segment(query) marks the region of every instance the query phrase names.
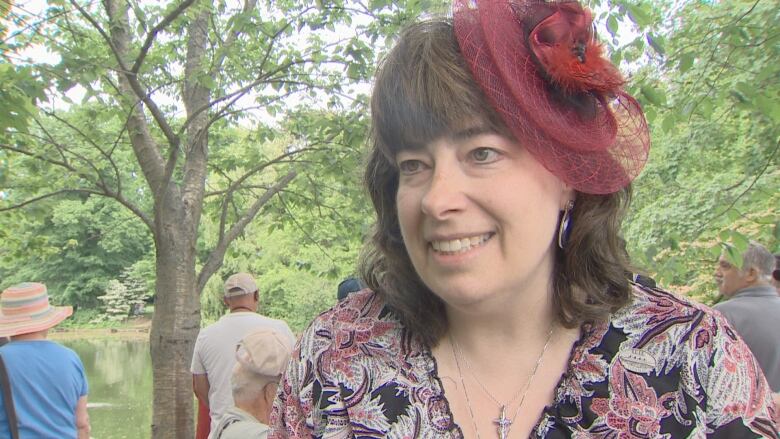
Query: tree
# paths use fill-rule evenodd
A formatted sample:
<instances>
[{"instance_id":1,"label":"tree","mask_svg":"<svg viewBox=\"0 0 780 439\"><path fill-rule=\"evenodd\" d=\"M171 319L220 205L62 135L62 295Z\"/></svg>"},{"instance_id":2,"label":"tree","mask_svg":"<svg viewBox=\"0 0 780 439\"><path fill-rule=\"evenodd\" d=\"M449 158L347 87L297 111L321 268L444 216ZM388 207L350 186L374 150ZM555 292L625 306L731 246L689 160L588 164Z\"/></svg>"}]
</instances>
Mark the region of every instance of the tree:
<instances>
[{"instance_id":1,"label":"tree","mask_svg":"<svg viewBox=\"0 0 780 439\"><path fill-rule=\"evenodd\" d=\"M124 270L120 276L122 280L114 279L109 280L104 295L97 297L104 303L105 311L103 318L112 321L124 321L140 309L142 310L148 297L148 292L143 280L136 277L132 271L132 267Z\"/></svg>"},{"instance_id":2,"label":"tree","mask_svg":"<svg viewBox=\"0 0 780 439\"><path fill-rule=\"evenodd\" d=\"M120 277L123 272L151 253L152 243L148 232L140 222L135 221L133 215L118 205L104 198L86 197L82 194L57 200L46 200L14 218L2 218L3 239L4 257L0 262L0 277L4 286L31 280L44 280L54 300L81 308L92 308L102 303L96 298L105 291L107 280ZM14 178L15 184L6 186L13 193L30 180ZM16 160L14 165L21 166Z\"/></svg>"},{"instance_id":3,"label":"tree","mask_svg":"<svg viewBox=\"0 0 780 439\"><path fill-rule=\"evenodd\" d=\"M349 107L350 84L367 80L377 57L373 48L407 19L415 17L429 2L410 1L392 5L382 1L362 2L266 1L246 0L241 4L188 0L163 4L113 0L94 2L51 0L45 15L31 28L50 51L61 57L57 65L35 64L36 75L54 86L47 90L54 105L37 118L30 130L20 130L0 145L6 158L37 169L8 168L22 179L57 172L60 185L55 191L47 183L37 186L38 192L21 199L25 191L8 190L0 211L25 208L53 197L79 195L109 197L130 211L150 232L155 246L156 302L150 337L154 380L152 436L157 437L192 437L192 398L188 367L200 320L199 296L210 277L220 268L227 250L265 206L298 175L294 161L339 142L348 130L334 125L326 137L293 135L296 141L279 151L250 150L243 160L225 169L211 165L211 135L217 127L258 124L254 137L261 145L274 131L274 115L281 115L291 103L303 106L327 104L334 110ZM202 252L197 252L207 179L219 180L226 185L210 192L219 193L219 220L213 245ZM84 92L73 114L59 106L72 100L67 91ZM135 162L129 168L119 167L122 155L131 155Z\"/></svg>"},{"instance_id":4,"label":"tree","mask_svg":"<svg viewBox=\"0 0 780 439\"><path fill-rule=\"evenodd\" d=\"M686 2L660 6L658 10L643 13L648 21L643 32L622 51L634 59L643 53L645 67L639 68L633 82L635 90L643 100L653 131L653 143L650 162L635 184L635 203L625 231L635 260L652 271L666 286L710 304L717 300L712 279L714 262L723 251L734 263L741 263L741 254L750 239L756 239L773 250L780 250L780 197L776 189L780 184L780 84L777 80L780 68L776 60L780 54L780 34L773 31L780 14L771 2ZM650 48L644 53L637 48Z\"/></svg>"}]
</instances>

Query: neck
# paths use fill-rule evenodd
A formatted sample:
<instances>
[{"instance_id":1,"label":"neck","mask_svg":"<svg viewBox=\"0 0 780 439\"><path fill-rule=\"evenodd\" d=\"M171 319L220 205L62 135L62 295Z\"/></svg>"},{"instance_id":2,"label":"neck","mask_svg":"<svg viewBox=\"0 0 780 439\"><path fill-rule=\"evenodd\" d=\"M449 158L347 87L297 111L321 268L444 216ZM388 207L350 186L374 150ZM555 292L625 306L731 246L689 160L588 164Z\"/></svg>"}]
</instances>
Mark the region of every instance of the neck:
<instances>
[{"instance_id":1,"label":"neck","mask_svg":"<svg viewBox=\"0 0 780 439\"><path fill-rule=\"evenodd\" d=\"M39 331L25 334L13 336L10 337L12 341L19 341L40 340L44 340L47 338L48 330Z\"/></svg>"},{"instance_id":2,"label":"neck","mask_svg":"<svg viewBox=\"0 0 780 439\"><path fill-rule=\"evenodd\" d=\"M270 413L270 407L267 406L263 400L262 402L262 397L258 397L257 401L252 402L240 401L235 401L236 407L237 407L253 416L260 422L267 425L269 424L269 416L266 414Z\"/></svg>"},{"instance_id":3,"label":"neck","mask_svg":"<svg viewBox=\"0 0 780 439\"><path fill-rule=\"evenodd\" d=\"M237 306L232 308L231 308L230 312L232 313L241 312L255 312L255 311L248 307L242 306Z\"/></svg>"},{"instance_id":4,"label":"neck","mask_svg":"<svg viewBox=\"0 0 780 439\"><path fill-rule=\"evenodd\" d=\"M447 306L447 316L449 331L459 344L467 351L476 346L483 346L487 349L491 349L510 343L514 345L529 343L534 343L539 340L545 339L551 326L556 320L552 303L548 295L524 296L517 294L511 300L498 304L492 304L488 306L466 307L457 307Z\"/></svg>"},{"instance_id":5,"label":"neck","mask_svg":"<svg viewBox=\"0 0 780 439\"><path fill-rule=\"evenodd\" d=\"M767 283L758 281L756 282L746 283L737 289L732 292L727 298L733 297L743 292L748 289L755 288L765 287L771 286Z\"/></svg>"}]
</instances>

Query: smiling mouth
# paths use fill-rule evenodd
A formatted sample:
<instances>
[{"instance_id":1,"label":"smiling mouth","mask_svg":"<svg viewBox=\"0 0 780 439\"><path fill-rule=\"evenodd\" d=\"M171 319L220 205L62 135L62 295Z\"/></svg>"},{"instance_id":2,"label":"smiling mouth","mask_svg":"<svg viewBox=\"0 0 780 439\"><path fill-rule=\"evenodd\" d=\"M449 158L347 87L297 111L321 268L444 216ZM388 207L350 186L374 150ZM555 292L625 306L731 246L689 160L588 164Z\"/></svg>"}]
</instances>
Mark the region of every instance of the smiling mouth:
<instances>
[{"instance_id":1,"label":"smiling mouth","mask_svg":"<svg viewBox=\"0 0 780 439\"><path fill-rule=\"evenodd\" d=\"M493 236L493 233L486 233L479 235L450 240L432 241L430 244L434 251L442 253L462 253L484 244L488 240Z\"/></svg>"}]
</instances>

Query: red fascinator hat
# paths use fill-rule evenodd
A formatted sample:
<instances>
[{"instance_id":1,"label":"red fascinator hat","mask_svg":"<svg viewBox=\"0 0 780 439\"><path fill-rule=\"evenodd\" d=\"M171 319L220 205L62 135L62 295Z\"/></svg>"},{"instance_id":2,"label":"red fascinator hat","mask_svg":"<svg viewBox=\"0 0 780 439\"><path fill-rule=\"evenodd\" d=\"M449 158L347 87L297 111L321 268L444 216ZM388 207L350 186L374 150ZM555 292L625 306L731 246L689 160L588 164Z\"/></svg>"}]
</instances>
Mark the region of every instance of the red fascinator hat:
<instances>
[{"instance_id":1,"label":"red fascinator hat","mask_svg":"<svg viewBox=\"0 0 780 439\"><path fill-rule=\"evenodd\" d=\"M453 11L454 30L462 53L475 79L493 107L516 137L548 170L578 191L593 194L614 193L629 184L640 172L647 160L650 142L648 127L640 104L622 89L624 81L619 71L603 55L603 48L596 40L591 13L576 1L510 0L454 0Z\"/></svg>"}]
</instances>

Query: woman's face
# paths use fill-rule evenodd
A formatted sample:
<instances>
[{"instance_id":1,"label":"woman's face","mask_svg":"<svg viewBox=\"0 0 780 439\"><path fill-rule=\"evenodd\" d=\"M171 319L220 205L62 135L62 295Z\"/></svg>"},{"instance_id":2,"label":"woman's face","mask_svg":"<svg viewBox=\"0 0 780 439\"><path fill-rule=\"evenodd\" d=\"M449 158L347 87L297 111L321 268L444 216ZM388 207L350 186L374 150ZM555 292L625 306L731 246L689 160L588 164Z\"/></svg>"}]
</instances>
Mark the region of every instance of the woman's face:
<instances>
[{"instance_id":1,"label":"woman's face","mask_svg":"<svg viewBox=\"0 0 780 439\"><path fill-rule=\"evenodd\" d=\"M396 199L400 226L406 249L417 272L425 284L449 305L460 306L474 304L491 299L510 298L525 290L549 289L559 213L573 196L572 191L534 159L530 153L515 142L475 124L455 133L436 139L418 150L400 151L396 157L400 173Z\"/></svg>"}]
</instances>

